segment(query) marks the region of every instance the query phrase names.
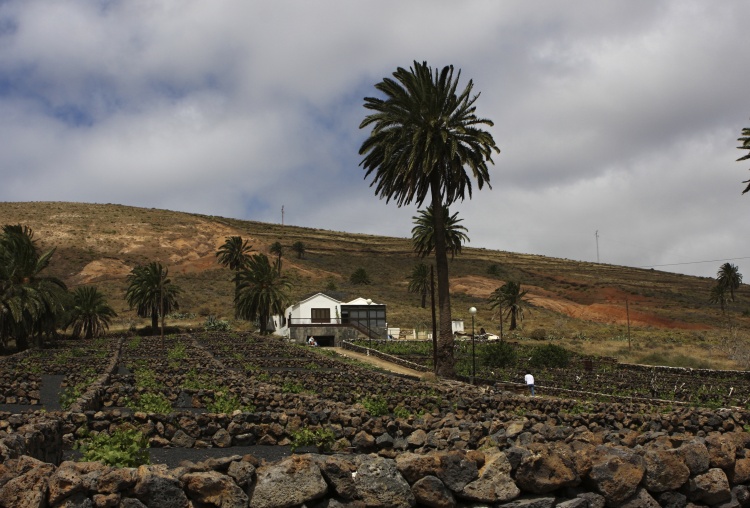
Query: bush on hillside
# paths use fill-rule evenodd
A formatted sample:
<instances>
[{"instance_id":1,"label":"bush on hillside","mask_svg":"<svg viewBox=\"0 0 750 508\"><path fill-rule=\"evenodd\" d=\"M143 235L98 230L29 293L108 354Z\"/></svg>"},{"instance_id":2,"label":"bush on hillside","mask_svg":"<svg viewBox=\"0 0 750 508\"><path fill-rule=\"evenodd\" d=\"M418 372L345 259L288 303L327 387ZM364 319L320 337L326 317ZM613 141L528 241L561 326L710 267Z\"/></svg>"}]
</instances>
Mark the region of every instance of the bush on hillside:
<instances>
[{"instance_id":1,"label":"bush on hillside","mask_svg":"<svg viewBox=\"0 0 750 508\"><path fill-rule=\"evenodd\" d=\"M570 352L563 347L552 344L545 345L534 348L529 362L531 366L536 367L559 368L567 367L570 361Z\"/></svg>"}]
</instances>

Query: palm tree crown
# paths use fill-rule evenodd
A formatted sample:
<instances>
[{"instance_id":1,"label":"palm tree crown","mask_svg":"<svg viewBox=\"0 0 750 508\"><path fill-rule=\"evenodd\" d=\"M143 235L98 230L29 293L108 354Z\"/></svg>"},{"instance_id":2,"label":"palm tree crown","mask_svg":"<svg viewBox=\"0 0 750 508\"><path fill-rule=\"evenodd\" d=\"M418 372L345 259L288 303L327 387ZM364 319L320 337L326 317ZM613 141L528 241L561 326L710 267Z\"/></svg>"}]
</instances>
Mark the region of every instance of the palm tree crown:
<instances>
[{"instance_id":1,"label":"palm tree crown","mask_svg":"<svg viewBox=\"0 0 750 508\"><path fill-rule=\"evenodd\" d=\"M412 218L415 224L412 230L412 241L415 252L423 258L432 253L435 247L433 210L431 205L425 210L418 210L419 215ZM452 258L457 254L461 252L462 244L469 242L469 238L466 232L468 231L465 227L457 224L463 220L457 218L458 212L451 215L447 206L443 210L445 229L446 244Z\"/></svg>"},{"instance_id":2,"label":"palm tree crown","mask_svg":"<svg viewBox=\"0 0 750 508\"><path fill-rule=\"evenodd\" d=\"M126 293L126 300L131 308L135 308L139 317L151 317L151 329L153 334L157 329L159 317L179 308L177 297L181 290L168 279L168 269L164 267L158 262L151 262L149 265L134 267L126 279L129 284Z\"/></svg>"},{"instance_id":3,"label":"palm tree crown","mask_svg":"<svg viewBox=\"0 0 750 508\"><path fill-rule=\"evenodd\" d=\"M108 329L112 318L118 314L107 303L103 294L98 291L96 287L90 286L83 286L75 289L72 296L73 300L73 304L66 328L69 326L73 326L72 333L73 337L81 337L82 335L87 339L100 336Z\"/></svg>"},{"instance_id":4,"label":"palm tree crown","mask_svg":"<svg viewBox=\"0 0 750 508\"><path fill-rule=\"evenodd\" d=\"M246 240L244 242L241 236L232 236L226 238L225 242L216 253L219 263L223 266L235 271L242 270L247 264L252 247Z\"/></svg>"},{"instance_id":5,"label":"palm tree crown","mask_svg":"<svg viewBox=\"0 0 750 508\"><path fill-rule=\"evenodd\" d=\"M431 286L430 275L430 270L427 264L423 263L419 263L414 266L411 273L406 279L409 280L408 291L412 293L418 293L421 297L421 307L426 308L426 298Z\"/></svg>"},{"instance_id":6,"label":"palm tree crown","mask_svg":"<svg viewBox=\"0 0 750 508\"><path fill-rule=\"evenodd\" d=\"M527 290L521 290L521 286L520 282L510 281L498 288L489 296L490 308L493 309L500 306L501 314L501 320L503 319L502 310L506 308L506 316L510 318L510 323L509 330L515 330L517 326L517 320L523 320L523 314L525 306L530 302L525 298L528 293Z\"/></svg>"},{"instance_id":7,"label":"palm tree crown","mask_svg":"<svg viewBox=\"0 0 750 508\"><path fill-rule=\"evenodd\" d=\"M15 337L17 351L28 348L30 337L38 339L37 346L41 347L42 334L54 333L58 320L62 317L67 290L66 286L59 278L43 276L43 271L49 266L54 249L41 254L37 246L31 228L19 225L5 225L0 236L0 347L5 348L9 337Z\"/></svg>"},{"instance_id":8,"label":"palm tree crown","mask_svg":"<svg viewBox=\"0 0 750 508\"><path fill-rule=\"evenodd\" d=\"M429 194L434 213L435 258L438 283L438 303L440 311L436 372L442 376L451 377L455 376L448 266L442 208L472 195L472 177L480 190L485 184L490 188L488 167L493 152L499 152L491 134L481 127L494 125L490 120L477 117L475 103L479 95L472 95L473 85L471 79L461 92L457 92L460 70L455 77L452 65L433 71L427 64L415 62L411 69L398 68L391 78L385 78L374 86L386 99L366 97L364 107L371 111L360 124L360 128L373 127L371 132L358 151L364 157L360 164L366 172L365 178L372 177L371 186L375 186L375 194L389 201L393 199L400 206L414 202L420 207Z\"/></svg>"},{"instance_id":9,"label":"palm tree crown","mask_svg":"<svg viewBox=\"0 0 750 508\"><path fill-rule=\"evenodd\" d=\"M249 260L252 247L247 241L243 241L242 236L232 236L226 238L225 242L216 253L219 262L222 266L226 267L235 272L234 278L235 286L235 303L239 287L239 274L247 265ZM238 312L235 304L235 317L238 317Z\"/></svg>"},{"instance_id":10,"label":"palm tree crown","mask_svg":"<svg viewBox=\"0 0 750 508\"><path fill-rule=\"evenodd\" d=\"M240 287L237 297L237 307L240 317L251 320L259 319L260 333L265 334L267 330L267 323L272 315L283 315L289 301L288 292L291 286L290 282L285 277L281 275L276 264L272 265L265 254L259 253L251 257L245 270L240 273Z\"/></svg>"},{"instance_id":11,"label":"palm tree crown","mask_svg":"<svg viewBox=\"0 0 750 508\"><path fill-rule=\"evenodd\" d=\"M282 261L282 257L284 252L284 248L282 244L277 241L272 244L269 249L269 252L276 255L277 257L276 265L279 272L281 272Z\"/></svg>"},{"instance_id":12,"label":"palm tree crown","mask_svg":"<svg viewBox=\"0 0 750 508\"><path fill-rule=\"evenodd\" d=\"M728 262L721 265L721 266L717 273L717 285L723 288L724 290L729 292L729 300L734 301L735 297L734 293L740 286L742 282L742 275L740 274L737 266Z\"/></svg>"},{"instance_id":13,"label":"palm tree crown","mask_svg":"<svg viewBox=\"0 0 750 508\"><path fill-rule=\"evenodd\" d=\"M750 151L750 128L744 128L743 127L741 137L737 140L741 142L741 146L737 147L738 149ZM750 191L750 179L742 182L748 184L742 193L744 194ZM750 159L750 152L737 160L738 162Z\"/></svg>"}]
</instances>

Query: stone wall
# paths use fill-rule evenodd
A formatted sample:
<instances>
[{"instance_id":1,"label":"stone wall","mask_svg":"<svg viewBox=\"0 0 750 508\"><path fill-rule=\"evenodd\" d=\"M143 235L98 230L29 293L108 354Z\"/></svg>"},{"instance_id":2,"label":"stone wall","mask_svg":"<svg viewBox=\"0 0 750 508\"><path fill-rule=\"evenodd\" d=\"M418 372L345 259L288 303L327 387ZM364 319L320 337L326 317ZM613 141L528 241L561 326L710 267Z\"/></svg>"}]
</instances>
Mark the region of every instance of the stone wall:
<instances>
[{"instance_id":1,"label":"stone wall","mask_svg":"<svg viewBox=\"0 0 750 508\"><path fill-rule=\"evenodd\" d=\"M749 434L738 429L724 433L710 433L704 437L667 435L663 433L610 432L537 425L530 429L512 424L504 428L505 447L488 446L480 450L455 450L420 453L405 452L389 458L374 454L296 455L271 463L262 463L251 456L229 456L170 469L161 465L117 469L97 463L52 463L22 455L5 458L0 465L0 506L47 506L54 508L77 506L168 506L275 507L290 506L410 507L419 506L450 507L480 506L541 508L646 507L750 507L750 457L748 453Z\"/></svg>"}]
</instances>

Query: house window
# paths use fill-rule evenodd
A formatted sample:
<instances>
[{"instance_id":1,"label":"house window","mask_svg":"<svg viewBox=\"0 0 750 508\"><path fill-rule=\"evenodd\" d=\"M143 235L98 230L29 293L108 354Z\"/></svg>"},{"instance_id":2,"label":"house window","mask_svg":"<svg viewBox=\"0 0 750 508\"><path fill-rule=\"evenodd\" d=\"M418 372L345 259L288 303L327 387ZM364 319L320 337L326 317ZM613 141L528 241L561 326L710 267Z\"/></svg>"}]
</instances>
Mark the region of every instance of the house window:
<instances>
[{"instance_id":1,"label":"house window","mask_svg":"<svg viewBox=\"0 0 750 508\"><path fill-rule=\"evenodd\" d=\"M330 308L312 308L311 311L311 319L312 323L330 323Z\"/></svg>"}]
</instances>

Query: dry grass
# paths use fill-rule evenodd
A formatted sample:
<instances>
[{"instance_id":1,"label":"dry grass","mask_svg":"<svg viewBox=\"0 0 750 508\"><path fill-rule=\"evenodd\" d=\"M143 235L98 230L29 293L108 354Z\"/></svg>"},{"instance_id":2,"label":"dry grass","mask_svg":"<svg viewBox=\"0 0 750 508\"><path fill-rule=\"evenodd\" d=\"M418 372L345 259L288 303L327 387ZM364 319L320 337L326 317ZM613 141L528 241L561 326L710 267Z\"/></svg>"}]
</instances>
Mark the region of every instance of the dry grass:
<instances>
[{"instance_id":1,"label":"dry grass","mask_svg":"<svg viewBox=\"0 0 750 508\"><path fill-rule=\"evenodd\" d=\"M186 327L200 326L209 314L231 321L233 288L229 271L218 266L214 253L228 236L239 235L248 240L255 251L267 253L271 243L278 241L288 248L282 266L294 283L293 300L335 285L341 300L362 296L387 304L389 326L427 329L431 321L429 309L419 308L419 296L408 293L406 277L419 260L413 255L409 239L356 234L109 204L57 203L0 203L1 223L30 225L43 249L57 247L51 270L72 287L84 284L97 285L120 315L113 324L124 329L147 324L128 309L124 300L125 276L134 266L157 260L168 266L173 281L182 288L181 311L197 316L176 324ZM575 350L636 361L655 352L672 361L680 355L702 359L717 365L739 367L737 363L726 360L727 355L711 345L720 341L728 318L743 341L750 321L750 290L744 285L725 317L706 302L713 279L624 267L467 247L450 263L453 317L470 325L469 306L478 307L475 327L498 333L498 320L488 308L487 295L508 280L518 280L530 293L534 306L528 309L520 330L522 337L543 328L548 336ZM368 286L352 286L348 281L353 270L362 267L374 282ZM295 241L303 241L308 251L302 260L289 250ZM631 347L627 347L629 314ZM235 328L248 328L246 323L234 323Z\"/></svg>"}]
</instances>

